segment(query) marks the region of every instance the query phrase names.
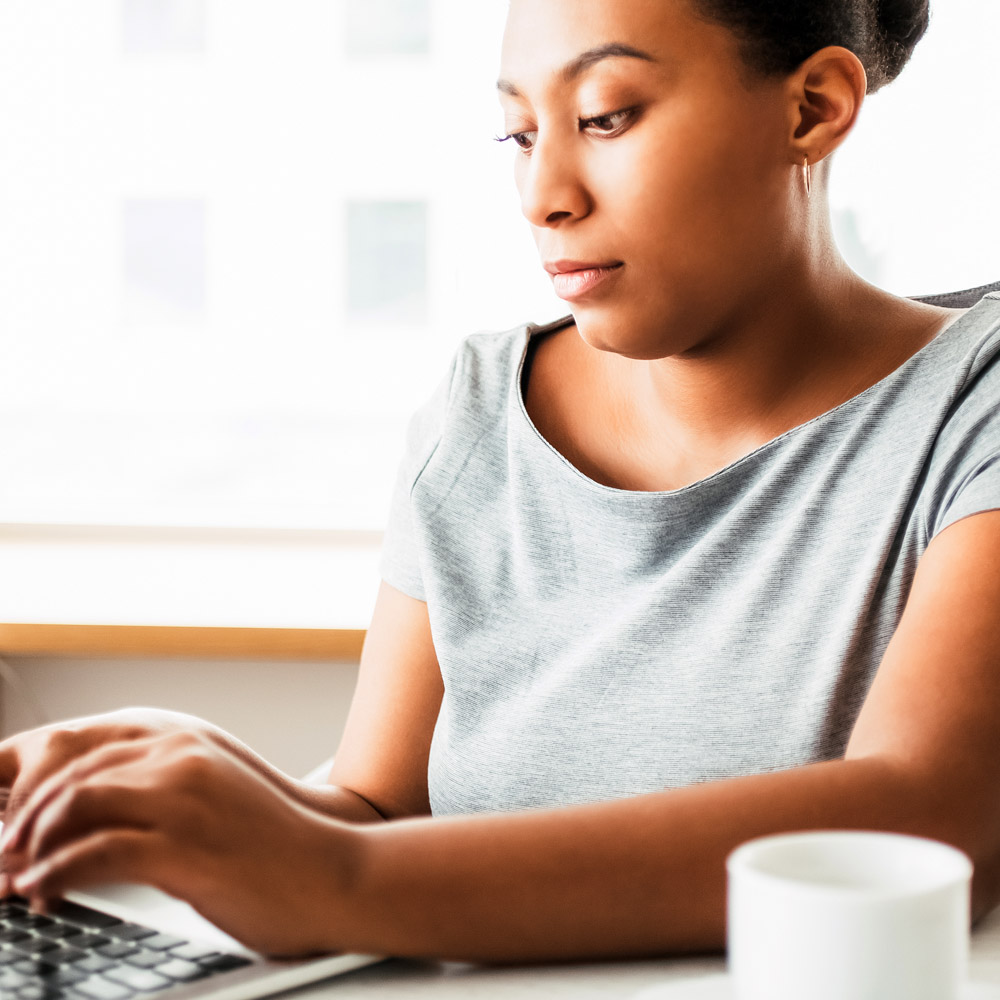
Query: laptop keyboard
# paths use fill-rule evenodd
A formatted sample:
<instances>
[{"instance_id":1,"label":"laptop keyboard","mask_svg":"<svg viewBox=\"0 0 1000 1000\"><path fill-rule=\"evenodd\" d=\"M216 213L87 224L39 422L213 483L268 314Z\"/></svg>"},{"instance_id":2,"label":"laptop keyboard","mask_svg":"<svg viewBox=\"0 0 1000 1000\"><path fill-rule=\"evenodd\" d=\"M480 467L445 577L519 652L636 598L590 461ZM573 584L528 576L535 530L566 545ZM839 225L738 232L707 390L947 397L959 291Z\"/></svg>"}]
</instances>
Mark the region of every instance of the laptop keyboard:
<instances>
[{"instance_id":1,"label":"laptop keyboard","mask_svg":"<svg viewBox=\"0 0 1000 1000\"><path fill-rule=\"evenodd\" d=\"M52 914L42 915L29 912L27 901L16 896L0 901L0 997L9 1000L130 1000L251 964L245 957L220 952L135 923L124 922L108 914L70 902L61 902Z\"/></svg>"}]
</instances>

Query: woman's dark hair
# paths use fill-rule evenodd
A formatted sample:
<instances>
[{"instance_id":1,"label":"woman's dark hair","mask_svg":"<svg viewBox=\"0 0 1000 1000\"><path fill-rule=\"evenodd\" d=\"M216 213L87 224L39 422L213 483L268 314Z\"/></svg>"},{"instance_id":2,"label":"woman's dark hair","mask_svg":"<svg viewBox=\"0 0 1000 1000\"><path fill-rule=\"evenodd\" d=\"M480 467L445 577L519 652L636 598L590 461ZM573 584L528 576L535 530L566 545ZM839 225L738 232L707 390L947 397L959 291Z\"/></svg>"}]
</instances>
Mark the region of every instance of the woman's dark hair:
<instances>
[{"instance_id":1,"label":"woman's dark hair","mask_svg":"<svg viewBox=\"0 0 1000 1000\"><path fill-rule=\"evenodd\" d=\"M896 78L907 62L929 24L929 0L692 0L696 12L705 19L726 26L742 40L744 60L751 70L766 75L788 74L819 49L830 45L844 46L856 54L864 65L868 76L868 92L873 93Z\"/></svg>"}]
</instances>

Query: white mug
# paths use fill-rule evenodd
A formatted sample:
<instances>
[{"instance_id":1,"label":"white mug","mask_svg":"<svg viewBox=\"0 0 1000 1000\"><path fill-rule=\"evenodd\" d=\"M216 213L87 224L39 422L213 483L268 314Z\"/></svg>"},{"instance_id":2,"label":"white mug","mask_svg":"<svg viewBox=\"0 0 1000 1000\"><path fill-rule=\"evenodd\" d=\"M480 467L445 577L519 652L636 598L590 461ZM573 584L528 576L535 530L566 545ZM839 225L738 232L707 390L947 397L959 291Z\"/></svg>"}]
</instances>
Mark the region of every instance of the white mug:
<instances>
[{"instance_id":1,"label":"white mug","mask_svg":"<svg viewBox=\"0 0 1000 1000\"><path fill-rule=\"evenodd\" d=\"M766 837L743 844L728 857L728 958L735 1000L956 1000L967 973L969 941L971 861L960 850L936 841L895 834L847 831L820 831Z\"/></svg>"}]
</instances>

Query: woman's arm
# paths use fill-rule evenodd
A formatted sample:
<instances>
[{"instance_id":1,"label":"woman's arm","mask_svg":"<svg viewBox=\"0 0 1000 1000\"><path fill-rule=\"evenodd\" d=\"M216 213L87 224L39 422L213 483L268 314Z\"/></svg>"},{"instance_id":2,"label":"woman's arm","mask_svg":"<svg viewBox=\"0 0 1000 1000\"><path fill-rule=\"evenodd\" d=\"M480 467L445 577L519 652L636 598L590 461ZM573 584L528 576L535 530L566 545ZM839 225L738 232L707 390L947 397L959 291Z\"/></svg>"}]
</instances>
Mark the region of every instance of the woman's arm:
<instances>
[{"instance_id":1,"label":"woman's arm","mask_svg":"<svg viewBox=\"0 0 1000 1000\"><path fill-rule=\"evenodd\" d=\"M329 779L331 784L348 790L371 805L381 816L388 819L429 815L427 769L431 740L443 696L443 683L432 639L426 604L382 583L362 655L358 681L347 722Z\"/></svg>"},{"instance_id":2,"label":"woman's arm","mask_svg":"<svg viewBox=\"0 0 1000 1000\"><path fill-rule=\"evenodd\" d=\"M950 527L932 542L919 567L907 606L855 728L845 760L584 807L523 813L392 824L359 834L362 862L330 943L401 954L491 960L627 955L722 947L724 940L725 884L724 859L730 850L751 837L779 831L831 827L894 830L939 838L963 848L975 861L974 912L979 916L998 902L1000 875L1000 512L972 516Z\"/></svg>"},{"instance_id":3,"label":"woman's arm","mask_svg":"<svg viewBox=\"0 0 1000 1000\"><path fill-rule=\"evenodd\" d=\"M287 777L230 736L228 747L259 770L274 772L271 777L300 803L332 817L357 822L377 822L382 820L430 814L427 787L427 765L431 739L443 695L441 675L432 640L426 604L382 583L361 657L358 681L345 728L326 786L314 787Z\"/></svg>"},{"instance_id":4,"label":"woman's arm","mask_svg":"<svg viewBox=\"0 0 1000 1000\"><path fill-rule=\"evenodd\" d=\"M384 585L379 594L361 660L358 688L329 785L315 787L285 774L231 734L202 719L183 713L147 708L131 708L47 725L0 741L0 814L7 823L14 821L21 807L47 779L101 747L184 733L198 733L239 759L298 803L330 817L355 822L371 822L397 815L417 815L429 812L426 803L426 758L441 696L440 674L431 640L426 605Z\"/></svg>"},{"instance_id":5,"label":"woman's arm","mask_svg":"<svg viewBox=\"0 0 1000 1000\"><path fill-rule=\"evenodd\" d=\"M725 856L738 844L757 835L796 829L846 827L894 830L939 838L963 848L975 861L974 912L981 915L998 900L1000 860L1000 512L959 521L936 538L921 561L905 612L859 718L845 760L587 806L498 815L360 825L344 823L302 808L229 754L182 737L93 754L38 790L7 842L16 889L42 899L106 878L142 878L188 900L222 927L261 950L288 955L330 949L496 961L639 955L719 948L724 944ZM359 708L344 772L351 788L389 813L414 814L426 805L426 778L413 785L415 770L393 747L389 721L358 737L367 713ZM414 720L431 717L435 699L424 689L425 700L412 718L401 705L399 720L417 748L429 737ZM364 758L384 742L390 751L382 768Z\"/></svg>"}]
</instances>

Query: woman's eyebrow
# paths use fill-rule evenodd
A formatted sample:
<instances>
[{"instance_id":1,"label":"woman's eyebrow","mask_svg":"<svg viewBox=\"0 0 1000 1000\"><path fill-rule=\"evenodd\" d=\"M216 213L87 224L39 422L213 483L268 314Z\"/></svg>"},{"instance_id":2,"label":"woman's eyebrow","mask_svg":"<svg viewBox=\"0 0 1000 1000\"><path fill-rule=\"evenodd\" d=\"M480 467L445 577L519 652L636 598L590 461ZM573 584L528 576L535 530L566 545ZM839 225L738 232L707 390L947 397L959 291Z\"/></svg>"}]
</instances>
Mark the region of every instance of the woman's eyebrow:
<instances>
[{"instance_id":1,"label":"woman's eyebrow","mask_svg":"<svg viewBox=\"0 0 1000 1000\"><path fill-rule=\"evenodd\" d=\"M623 43L608 43L584 51L564 66L560 72L564 82L570 82L595 64L605 59L615 57L624 57L635 58L653 62L657 61L655 57L648 53ZM497 84L498 90L514 97L522 96L519 90L509 81L498 79Z\"/></svg>"}]
</instances>

